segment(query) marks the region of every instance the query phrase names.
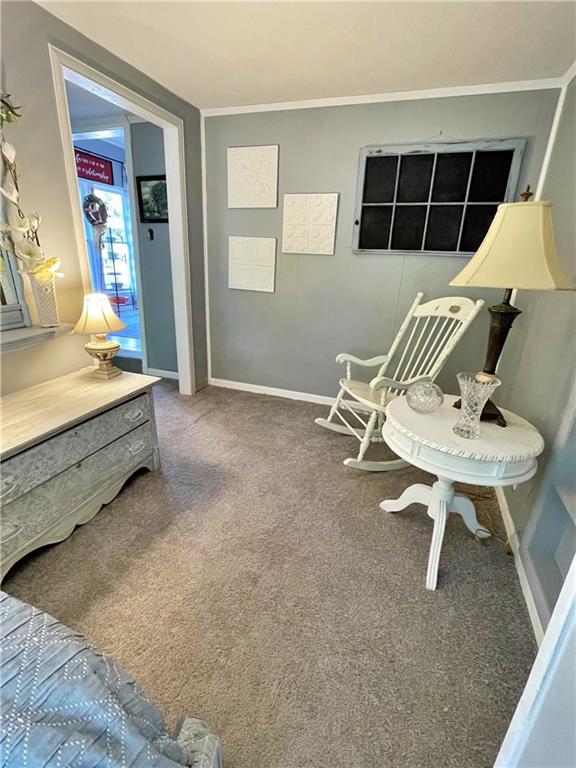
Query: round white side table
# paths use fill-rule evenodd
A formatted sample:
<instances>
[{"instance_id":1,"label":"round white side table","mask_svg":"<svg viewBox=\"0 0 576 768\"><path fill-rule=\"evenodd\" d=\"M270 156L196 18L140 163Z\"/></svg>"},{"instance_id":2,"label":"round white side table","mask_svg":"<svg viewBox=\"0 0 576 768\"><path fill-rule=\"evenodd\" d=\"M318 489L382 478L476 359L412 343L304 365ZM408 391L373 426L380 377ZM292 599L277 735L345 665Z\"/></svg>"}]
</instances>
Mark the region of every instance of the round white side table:
<instances>
[{"instance_id":1,"label":"round white side table","mask_svg":"<svg viewBox=\"0 0 576 768\"><path fill-rule=\"evenodd\" d=\"M440 409L432 414L419 414L412 410L403 396L394 400L386 408L386 421L383 427L383 437L390 448L401 458L413 465L435 475L438 479L431 487L423 484L415 484L407 488L397 500L385 500L379 506L387 512L398 512L414 502L427 505L427 512L434 522L432 541L429 555L426 588L436 590L440 555L448 512L458 513L471 532L481 537L487 537L491 535L478 521L473 503L465 496L455 494L453 486L455 482L484 486L502 486L515 485L530 479L537 470L536 458L544 449L544 442L538 431L525 420L509 411L503 410L508 426L504 428L490 422L481 422L481 435L475 440L461 438L452 431L460 412L452 407L457 398L448 394Z\"/></svg>"}]
</instances>

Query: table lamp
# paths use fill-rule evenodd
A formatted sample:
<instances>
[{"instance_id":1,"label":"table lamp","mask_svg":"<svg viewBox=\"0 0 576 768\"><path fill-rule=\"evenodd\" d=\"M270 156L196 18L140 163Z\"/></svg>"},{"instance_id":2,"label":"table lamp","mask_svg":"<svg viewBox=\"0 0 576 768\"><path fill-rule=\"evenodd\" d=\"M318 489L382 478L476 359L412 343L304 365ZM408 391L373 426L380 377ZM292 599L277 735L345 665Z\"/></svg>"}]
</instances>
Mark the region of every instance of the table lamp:
<instances>
[{"instance_id":1,"label":"table lamp","mask_svg":"<svg viewBox=\"0 0 576 768\"><path fill-rule=\"evenodd\" d=\"M502 302L489 308L491 319L484 373L494 375L511 326L521 311L511 304L512 290L576 290L575 286L565 272L558 258L554 241L550 202L528 200L532 195L529 186L523 196L523 202L501 204L479 249L459 274L450 282L451 286L498 288L505 289ZM506 426L505 418L490 400L482 413L482 420L495 421L501 426Z\"/></svg>"},{"instance_id":2,"label":"table lamp","mask_svg":"<svg viewBox=\"0 0 576 768\"><path fill-rule=\"evenodd\" d=\"M91 339L85 346L86 352L97 362L91 375L99 379L108 380L122 374L121 370L113 365L111 361L120 349L120 343L106 339L107 333L125 328L125 324L117 316L112 309L109 299L105 294L95 293L85 295L82 313L72 332L80 334L91 335Z\"/></svg>"}]
</instances>

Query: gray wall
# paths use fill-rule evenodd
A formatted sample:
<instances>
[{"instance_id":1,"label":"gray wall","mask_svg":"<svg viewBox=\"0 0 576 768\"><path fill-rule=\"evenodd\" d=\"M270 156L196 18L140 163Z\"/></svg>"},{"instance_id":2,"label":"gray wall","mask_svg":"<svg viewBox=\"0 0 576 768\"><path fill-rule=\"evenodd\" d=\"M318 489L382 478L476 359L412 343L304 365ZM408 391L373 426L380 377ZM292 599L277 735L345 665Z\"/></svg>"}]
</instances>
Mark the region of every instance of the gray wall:
<instances>
[{"instance_id":1,"label":"gray wall","mask_svg":"<svg viewBox=\"0 0 576 768\"><path fill-rule=\"evenodd\" d=\"M212 373L214 377L326 395L334 394L341 368L333 360L341 350L365 356L385 352L417 291L422 289L428 298L463 292L448 287L448 283L465 262L458 256L383 255L353 254L351 248L359 148L371 144L483 138L528 137L528 148L519 184L536 184L558 95L554 90L303 110L271 112L206 118L208 233ZM335 256L281 254L282 195L287 192L340 192ZM226 147L231 146L279 143L279 208L272 210L231 210L227 209ZM227 289L227 239L229 235L278 237L276 292L269 294ZM487 330L487 316L481 316L453 357L440 383L448 389L455 389L454 373L461 369L482 367ZM475 290L467 295L495 299L499 293Z\"/></svg>"},{"instance_id":2,"label":"gray wall","mask_svg":"<svg viewBox=\"0 0 576 768\"><path fill-rule=\"evenodd\" d=\"M67 186L48 48L49 41L184 120L186 154L186 171L194 333L194 358L198 387L206 383L206 360L201 183L200 130L199 111L111 53L96 44L32 2L1 2L2 54L2 90L12 93L15 103L24 105L24 117L15 125L6 127L6 136L18 149L22 191L26 209L40 211L43 217L41 236L45 251L60 256L65 277L58 282L58 299L62 320L74 322L81 313L83 293L77 249L72 223L71 205ZM7 387L12 388L10 358L8 354L1 369ZM38 380L50 378L53 374L47 368ZM78 364L71 356L70 371ZM32 357L37 353L32 349L27 352Z\"/></svg>"},{"instance_id":3,"label":"gray wall","mask_svg":"<svg viewBox=\"0 0 576 768\"><path fill-rule=\"evenodd\" d=\"M540 472L532 482L523 484L515 491L507 490L506 494L517 530L522 532L535 499L540 477L546 466L550 450L576 378L576 295L572 292L525 292L518 293L516 304L524 313L516 320L504 352L500 372L504 382L501 403L530 420L542 433L547 445L546 451L540 462ZM543 198L552 201L555 238L559 255L569 275L576 281L576 80L569 87L561 122L544 188Z\"/></svg>"},{"instance_id":4,"label":"gray wall","mask_svg":"<svg viewBox=\"0 0 576 768\"><path fill-rule=\"evenodd\" d=\"M177 358L172 291L172 281L170 255L169 225L165 223L149 224L140 222L139 210L136 214L138 220L137 233L142 284L142 302L145 313L145 326L148 367L170 371L177 371ZM148 123L131 124L131 136L134 176L165 175L163 131L158 127ZM147 235L150 228L154 234L154 239L150 240Z\"/></svg>"}]
</instances>

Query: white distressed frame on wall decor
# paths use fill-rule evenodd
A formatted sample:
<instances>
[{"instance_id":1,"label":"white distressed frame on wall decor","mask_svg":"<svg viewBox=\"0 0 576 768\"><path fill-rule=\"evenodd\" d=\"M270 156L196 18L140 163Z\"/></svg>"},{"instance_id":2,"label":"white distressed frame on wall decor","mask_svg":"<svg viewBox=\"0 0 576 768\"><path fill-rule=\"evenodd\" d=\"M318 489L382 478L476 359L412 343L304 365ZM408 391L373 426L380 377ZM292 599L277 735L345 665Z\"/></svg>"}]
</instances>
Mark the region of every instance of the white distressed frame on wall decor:
<instances>
[{"instance_id":1,"label":"white distressed frame on wall decor","mask_svg":"<svg viewBox=\"0 0 576 768\"><path fill-rule=\"evenodd\" d=\"M390 155L439 154L461 152L472 152L475 157L476 151L489 150L513 150L513 156L503 202L512 202L516 194L522 163L526 148L527 140L523 138L500 139L496 138L447 142L412 143L392 145L378 145L362 147L360 151L357 178L352 249L354 253L385 254L415 254L429 256L453 256L469 258L473 253L455 250L447 251L396 249L362 249L359 244L363 210L363 201L366 166L366 162L369 157L379 157ZM446 203L431 201L434 184L434 171L432 171L428 200L416 203L403 203L399 205L427 206L426 219L423 234L423 245L426 236L430 206L446 206L463 205L464 209L469 205L489 205L490 201L474 203L456 201ZM401 163L398 161L393 202L382 204L366 204L391 206L393 210L389 239L391 245L395 211L398 204L395 201L399 180ZM468 180L467 198L474 168L473 158ZM465 209L461 218L459 240L461 236L465 214ZM492 203L499 204L498 200Z\"/></svg>"},{"instance_id":2,"label":"white distressed frame on wall decor","mask_svg":"<svg viewBox=\"0 0 576 768\"><path fill-rule=\"evenodd\" d=\"M72 218L80 261L84 292L92 290L76 172L73 143L65 86L67 80L100 97L163 129L169 215L169 232L179 389L180 393L191 395L196 391L194 360L191 287L189 257L185 170L184 126L183 120L142 96L54 46L49 43L49 50L72 214Z\"/></svg>"},{"instance_id":3,"label":"white distressed frame on wall decor","mask_svg":"<svg viewBox=\"0 0 576 768\"><path fill-rule=\"evenodd\" d=\"M227 151L227 174L228 208L276 208L278 191L278 145L261 145L259 146L247 146L229 147Z\"/></svg>"},{"instance_id":4,"label":"white distressed frame on wall decor","mask_svg":"<svg viewBox=\"0 0 576 768\"><path fill-rule=\"evenodd\" d=\"M311 254L334 255L338 202L338 193L320 194L284 194L282 252L289 254Z\"/></svg>"}]
</instances>

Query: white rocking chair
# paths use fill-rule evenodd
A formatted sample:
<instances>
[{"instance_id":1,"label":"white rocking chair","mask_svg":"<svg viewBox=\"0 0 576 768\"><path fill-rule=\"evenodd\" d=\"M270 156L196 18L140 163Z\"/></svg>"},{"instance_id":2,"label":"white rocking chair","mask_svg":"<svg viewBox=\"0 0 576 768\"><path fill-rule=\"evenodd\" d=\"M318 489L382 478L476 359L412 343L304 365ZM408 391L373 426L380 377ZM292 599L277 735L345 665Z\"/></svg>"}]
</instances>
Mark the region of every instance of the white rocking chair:
<instances>
[{"instance_id":1,"label":"white rocking chair","mask_svg":"<svg viewBox=\"0 0 576 768\"><path fill-rule=\"evenodd\" d=\"M319 418L314 422L333 431L354 436L361 442L357 458L349 458L344 461L345 466L370 471L385 471L404 467L408 464L400 459L384 461L372 461L363 459L370 444L384 442L381 434L387 404L394 398L403 394L408 386L417 381L433 381L439 373L458 342L483 306L484 300L473 301L462 297L443 297L421 304L423 293L419 292L401 326L388 354L363 360L346 353L339 354L336 359L337 363L346 364L346 377L340 380L340 390L332 406L327 419ZM364 367L380 367L377 376L368 383L350 378L352 364ZM392 365L394 372L390 378L385 375ZM357 423L354 427L348 419Z\"/></svg>"}]
</instances>

